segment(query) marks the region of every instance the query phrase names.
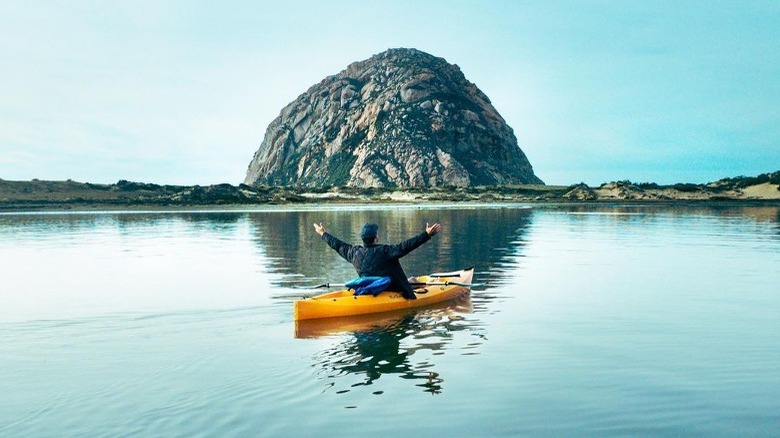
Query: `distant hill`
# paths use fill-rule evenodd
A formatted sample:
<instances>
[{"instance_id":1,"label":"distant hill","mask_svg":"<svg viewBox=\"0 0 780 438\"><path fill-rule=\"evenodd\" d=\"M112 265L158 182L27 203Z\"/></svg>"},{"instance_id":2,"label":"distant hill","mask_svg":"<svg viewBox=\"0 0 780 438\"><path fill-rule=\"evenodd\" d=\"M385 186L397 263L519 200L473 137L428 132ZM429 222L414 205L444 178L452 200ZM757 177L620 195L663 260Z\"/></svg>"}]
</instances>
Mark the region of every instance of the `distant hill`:
<instances>
[{"instance_id":1,"label":"distant hill","mask_svg":"<svg viewBox=\"0 0 780 438\"><path fill-rule=\"evenodd\" d=\"M682 183L670 185L624 181L605 183L598 187L590 187L581 183L568 186L530 185L482 186L478 187L390 188L373 188L343 187L303 189L299 187L253 187L246 185L219 184L206 186L184 186L149 184L122 180L114 184L96 184L71 181L8 181L0 179L0 211L32 211L39 210L157 208L252 206L270 204L311 203L352 203L479 202L553 202L623 202L627 203L747 201L780 205L780 171L750 177L727 178L707 184Z\"/></svg>"},{"instance_id":2,"label":"distant hill","mask_svg":"<svg viewBox=\"0 0 780 438\"><path fill-rule=\"evenodd\" d=\"M248 185L322 187L330 186L403 188L521 184L544 184L533 171L512 130L492 105L490 99L474 84L468 81L457 65L415 49L391 49L363 61L353 63L340 73L328 77L310 88L282 110L280 115L268 126L264 139L249 165L244 183Z\"/></svg>"}]
</instances>

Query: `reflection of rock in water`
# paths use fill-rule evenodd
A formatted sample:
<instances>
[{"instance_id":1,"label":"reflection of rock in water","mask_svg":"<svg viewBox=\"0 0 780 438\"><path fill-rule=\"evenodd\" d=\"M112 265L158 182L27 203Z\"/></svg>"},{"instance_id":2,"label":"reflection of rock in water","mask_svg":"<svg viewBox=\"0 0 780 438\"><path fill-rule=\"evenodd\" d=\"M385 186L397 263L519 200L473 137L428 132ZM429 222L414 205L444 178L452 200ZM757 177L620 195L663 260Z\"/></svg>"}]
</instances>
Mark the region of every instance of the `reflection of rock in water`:
<instances>
[{"instance_id":1,"label":"reflection of rock in water","mask_svg":"<svg viewBox=\"0 0 780 438\"><path fill-rule=\"evenodd\" d=\"M334 381L327 387L336 388L336 393L347 393L350 389L337 389L337 379L349 376L363 376L363 381L350 384L350 388L356 388L371 385L383 375L397 374L400 378L413 381L415 385L430 393L435 394L442 392L444 379L433 369L436 365L428 358L414 363L413 356L426 350L432 352L431 356L444 354L452 342L457 332L470 331L474 334L479 334L478 323L474 320L469 320L455 308L447 308L431 309L405 314L389 321L385 319L373 327L355 331L349 339L318 354L315 358L317 366L321 368L321 375L325 379ZM478 336L478 341L470 343L468 348L473 348L481 344L483 337ZM413 344L409 346L402 346L402 341Z\"/></svg>"},{"instance_id":2,"label":"reflection of rock in water","mask_svg":"<svg viewBox=\"0 0 780 438\"><path fill-rule=\"evenodd\" d=\"M285 274L279 285L312 284L327 282L343 282L355 276L354 269L327 246L314 231L312 223L323 222L328 232L347 242L360 243L358 231L364 222L374 222L380 225L380 243L395 243L423 231L427 221L443 223L443 232L401 260L408 275L420 275L435 271L459 269L475 265L477 277L491 274L491 281L499 280L525 243L524 236L531 222L533 213L530 209L514 208L438 209L400 208L379 210L335 211L264 212L250 215L250 222L254 229L256 244L270 261L272 272Z\"/></svg>"}]
</instances>

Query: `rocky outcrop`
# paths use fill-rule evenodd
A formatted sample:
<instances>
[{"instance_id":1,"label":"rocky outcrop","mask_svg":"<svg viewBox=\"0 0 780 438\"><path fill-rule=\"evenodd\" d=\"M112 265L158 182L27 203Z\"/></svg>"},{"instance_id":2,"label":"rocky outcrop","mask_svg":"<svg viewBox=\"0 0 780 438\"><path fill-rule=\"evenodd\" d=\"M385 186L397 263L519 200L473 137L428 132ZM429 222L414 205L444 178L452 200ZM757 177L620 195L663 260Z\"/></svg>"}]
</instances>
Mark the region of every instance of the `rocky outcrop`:
<instances>
[{"instance_id":1,"label":"rocky outcrop","mask_svg":"<svg viewBox=\"0 0 780 438\"><path fill-rule=\"evenodd\" d=\"M561 197L568 200L587 201L598 199L598 195L585 183L581 183L574 186Z\"/></svg>"},{"instance_id":2,"label":"rocky outcrop","mask_svg":"<svg viewBox=\"0 0 780 438\"><path fill-rule=\"evenodd\" d=\"M512 130L492 105L488 97L466 78L457 66L415 49L391 49L367 60L351 64L343 71L316 84L283 109L280 114L268 127L262 143L250 163L244 183L250 185L323 187L328 186L369 187L415 187L501 185L512 184L544 184L535 175Z\"/></svg>"}]
</instances>

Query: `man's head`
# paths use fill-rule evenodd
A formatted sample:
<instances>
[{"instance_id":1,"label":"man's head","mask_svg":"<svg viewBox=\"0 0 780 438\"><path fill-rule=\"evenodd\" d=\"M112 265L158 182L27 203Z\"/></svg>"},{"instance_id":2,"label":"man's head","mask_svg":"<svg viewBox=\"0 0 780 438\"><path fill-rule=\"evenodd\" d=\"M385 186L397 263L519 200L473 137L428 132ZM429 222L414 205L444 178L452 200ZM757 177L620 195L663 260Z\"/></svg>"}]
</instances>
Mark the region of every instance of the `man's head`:
<instances>
[{"instance_id":1,"label":"man's head","mask_svg":"<svg viewBox=\"0 0 780 438\"><path fill-rule=\"evenodd\" d=\"M368 245L376 242L378 230L379 228L377 224L367 223L362 226L360 233L361 238L364 244Z\"/></svg>"}]
</instances>

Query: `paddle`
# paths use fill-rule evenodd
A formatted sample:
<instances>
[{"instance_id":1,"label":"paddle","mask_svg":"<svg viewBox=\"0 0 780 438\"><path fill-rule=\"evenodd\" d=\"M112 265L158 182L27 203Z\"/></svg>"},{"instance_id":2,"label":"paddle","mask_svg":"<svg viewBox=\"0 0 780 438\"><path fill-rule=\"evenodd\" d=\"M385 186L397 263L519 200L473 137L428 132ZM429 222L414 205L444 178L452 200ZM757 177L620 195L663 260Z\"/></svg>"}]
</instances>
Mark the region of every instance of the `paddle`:
<instances>
[{"instance_id":1,"label":"paddle","mask_svg":"<svg viewBox=\"0 0 780 438\"><path fill-rule=\"evenodd\" d=\"M315 289L324 288L337 287L341 287L345 286L345 283L324 283L319 285L308 287L311 288Z\"/></svg>"},{"instance_id":2,"label":"paddle","mask_svg":"<svg viewBox=\"0 0 780 438\"><path fill-rule=\"evenodd\" d=\"M484 283L465 283L453 281L436 281L432 282L410 282L410 285L454 285L466 287L478 286L482 286ZM344 287L346 283L325 283L309 287L315 289L335 287Z\"/></svg>"},{"instance_id":3,"label":"paddle","mask_svg":"<svg viewBox=\"0 0 780 438\"><path fill-rule=\"evenodd\" d=\"M442 272L429 274L428 277L456 277L460 275L463 271L466 271L474 269L473 267L470 267L459 271L447 272Z\"/></svg>"},{"instance_id":4,"label":"paddle","mask_svg":"<svg viewBox=\"0 0 780 438\"><path fill-rule=\"evenodd\" d=\"M409 284L414 285L454 285L466 287L478 286L482 286L484 283L465 283L453 281L444 281L442 282L413 282Z\"/></svg>"}]
</instances>

